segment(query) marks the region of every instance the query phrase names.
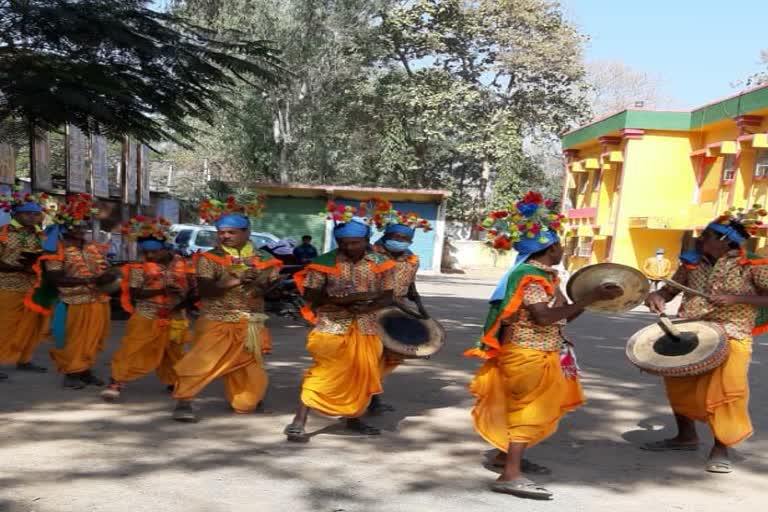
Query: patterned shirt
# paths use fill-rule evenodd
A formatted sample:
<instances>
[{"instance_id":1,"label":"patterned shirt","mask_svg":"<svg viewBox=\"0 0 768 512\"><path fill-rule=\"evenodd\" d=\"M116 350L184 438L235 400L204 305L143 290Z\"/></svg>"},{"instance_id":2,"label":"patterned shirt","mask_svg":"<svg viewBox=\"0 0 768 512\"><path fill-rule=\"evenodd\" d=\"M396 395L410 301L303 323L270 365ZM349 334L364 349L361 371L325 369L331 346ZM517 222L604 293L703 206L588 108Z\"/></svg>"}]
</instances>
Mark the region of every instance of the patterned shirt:
<instances>
[{"instance_id":1,"label":"patterned shirt","mask_svg":"<svg viewBox=\"0 0 768 512\"><path fill-rule=\"evenodd\" d=\"M235 277L242 266L257 268L263 272L265 281L271 283L277 279L282 264L268 253L255 249L248 253L253 255L239 259L232 257L221 250L217 250L200 254L196 259L196 271L198 279L209 279L213 281L218 281L228 277ZM221 296L202 298L201 314L210 319L225 322L238 322L254 313L263 313L265 305L263 296L255 295L250 291L241 286L227 289Z\"/></svg>"},{"instance_id":2,"label":"patterned shirt","mask_svg":"<svg viewBox=\"0 0 768 512\"><path fill-rule=\"evenodd\" d=\"M528 261L528 264L545 271L550 274L553 285L553 293L548 293L544 286L538 282L533 282L526 285L523 291L522 306L519 310L519 316L512 324L504 327L501 336L502 344L511 343L522 347L544 351L560 351L566 340L562 333L562 328L567 323L565 319L551 325L543 326L535 323L531 314L527 307L535 304L546 303L551 307L556 300L557 286L559 280L557 270L546 266L536 261Z\"/></svg>"},{"instance_id":3,"label":"patterned shirt","mask_svg":"<svg viewBox=\"0 0 768 512\"><path fill-rule=\"evenodd\" d=\"M703 261L695 267L675 274L677 280L691 288L709 295L758 295L768 292L768 265L752 265L744 263L739 251L732 251L720 259L713 266ZM740 304L719 307L714 305L705 298L685 294L678 315L683 318L714 322L722 326L730 338L735 339L750 338L757 316L758 308L750 305Z\"/></svg>"},{"instance_id":4,"label":"patterned shirt","mask_svg":"<svg viewBox=\"0 0 768 512\"><path fill-rule=\"evenodd\" d=\"M6 265L19 266L23 252L42 253L41 242L39 234L31 234L22 228L19 228L12 224L3 226L0 232L0 261ZM35 284L35 277L33 273L17 272L0 272L0 290L26 292Z\"/></svg>"},{"instance_id":5,"label":"patterned shirt","mask_svg":"<svg viewBox=\"0 0 768 512\"><path fill-rule=\"evenodd\" d=\"M108 270L108 263L106 257L107 247L96 243L87 243L82 247L66 245L60 243L56 257L45 261L46 268L49 272L58 271L63 271L66 277L73 278L89 278L101 276ZM102 293L93 285L81 285L72 287L58 287L59 299L66 304L80 304L109 302L109 296Z\"/></svg>"},{"instance_id":6,"label":"patterned shirt","mask_svg":"<svg viewBox=\"0 0 768 512\"><path fill-rule=\"evenodd\" d=\"M336 271L332 273L323 272L310 267L304 279L304 287L309 289L322 290L329 296L339 298L355 293L382 292L395 289L395 275L393 267L380 272L376 270L381 257L373 253L369 253L359 261L353 262L340 252L335 255ZM376 335L376 318L375 313L356 315L348 311L323 311L322 305L317 312L317 322L314 328L320 332L334 334L345 334L348 330L355 319L360 332L365 335Z\"/></svg>"},{"instance_id":7,"label":"patterned shirt","mask_svg":"<svg viewBox=\"0 0 768 512\"><path fill-rule=\"evenodd\" d=\"M128 285L129 289L146 290L157 290L164 289L171 282L181 289L180 294L166 295L160 295L144 299L139 299L135 301L134 311L150 319L167 318L171 315L172 310L182 302L189 288L189 270L183 258L177 255L169 264L165 266L155 263L147 262L130 265L128 269L129 274Z\"/></svg>"},{"instance_id":8,"label":"patterned shirt","mask_svg":"<svg viewBox=\"0 0 768 512\"><path fill-rule=\"evenodd\" d=\"M396 257L387 251L380 245L376 244L373 249L378 253L387 257L395 262L394 275L395 282L394 295L397 299L407 297L411 285L415 282L417 273L419 266L419 260L418 256L412 253L402 253Z\"/></svg>"}]
</instances>

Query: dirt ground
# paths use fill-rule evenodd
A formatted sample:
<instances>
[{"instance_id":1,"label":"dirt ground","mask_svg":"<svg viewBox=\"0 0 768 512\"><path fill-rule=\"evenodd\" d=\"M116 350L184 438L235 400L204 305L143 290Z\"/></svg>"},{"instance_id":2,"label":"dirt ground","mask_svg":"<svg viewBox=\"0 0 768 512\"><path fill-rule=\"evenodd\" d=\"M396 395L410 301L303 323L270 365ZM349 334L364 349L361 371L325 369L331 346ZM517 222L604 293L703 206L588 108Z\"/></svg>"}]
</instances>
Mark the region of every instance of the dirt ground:
<instances>
[{"instance_id":1,"label":"dirt ground","mask_svg":"<svg viewBox=\"0 0 768 512\"><path fill-rule=\"evenodd\" d=\"M221 382L209 387L198 400L202 422L192 425L174 423L169 417L173 404L154 375L131 384L120 404L104 404L95 389L64 391L58 376L17 374L8 368L12 380L0 383L0 512L168 512L313 511L344 512L548 510L632 512L665 511L765 510L768 440L768 342L756 339L752 376L752 411L757 435L739 446L737 471L728 476L704 473L705 447L697 453L650 453L637 449L639 443L668 435L673 424L659 379L633 369L624 356L624 343L633 332L654 320L642 310L621 316L585 315L568 328L577 347L588 404L564 419L557 434L531 451L530 458L553 469L553 476L537 480L555 493L553 502L528 501L489 492L487 486L496 476L481 465L488 447L473 430L470 417L473 401L466 388L479 362L460 356L478 334L493 280L472 274L426 277L419 284L429 309L443 322L449 334L447 347L433 359L408 362L385 381L386 398L398 411L369 420L385 430L381 438L363 438L344 431L335 419L312 415L308 429L316 434L308 445L287 444L281 433L295 406L301 375L310 362L304 348L306 328L281 319L272 323L276 351L267 359L271 382L266 412L244 416L232 415L224 399ZM116 348L124 323L116 323L112 338L96 369L103 377L108 374L108 355ZM42 349L37 361L50 364Z\"/></svg>"}]
</instances>

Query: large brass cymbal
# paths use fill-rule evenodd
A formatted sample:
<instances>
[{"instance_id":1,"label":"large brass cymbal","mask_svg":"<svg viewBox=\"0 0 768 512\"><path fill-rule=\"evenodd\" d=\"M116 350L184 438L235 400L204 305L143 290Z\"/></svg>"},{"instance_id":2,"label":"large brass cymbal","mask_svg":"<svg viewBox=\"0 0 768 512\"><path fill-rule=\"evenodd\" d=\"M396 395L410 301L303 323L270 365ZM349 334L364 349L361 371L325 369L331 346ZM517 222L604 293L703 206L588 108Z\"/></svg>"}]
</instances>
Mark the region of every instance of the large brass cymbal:
<instances>
[{"instance_id":1,"label":"large brass cymbal","mask_svg":"<svg viewBox=\"0 0 768 512\"><path fill-rule=\"evenodd\" d=\"M629 311L643 303L650 290L648 279L638 270L628 266L614 263L602 263L583 267L573 274L568 282L566 289L568 295L573 302L578 301L586 296L597 287L604 284L613 284L622 288L624 294L612 300L595 302L586 309L590 311L612 313L620 313Z\"/></svg>"}]
</instances>

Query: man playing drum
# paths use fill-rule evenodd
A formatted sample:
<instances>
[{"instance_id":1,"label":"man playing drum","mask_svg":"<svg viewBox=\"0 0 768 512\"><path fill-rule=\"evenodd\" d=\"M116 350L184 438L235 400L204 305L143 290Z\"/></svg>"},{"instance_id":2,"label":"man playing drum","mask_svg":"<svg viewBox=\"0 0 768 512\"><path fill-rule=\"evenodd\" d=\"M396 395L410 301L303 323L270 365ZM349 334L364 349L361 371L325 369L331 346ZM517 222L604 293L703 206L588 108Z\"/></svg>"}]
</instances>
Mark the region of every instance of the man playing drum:
<instances>
[{"instance_id":1,"label":"man playing drum","mask_svg":"<svg viewBox=\"0 0 768 512\"><path fill-rule=\"evenodd\" d=\"M384 231L384 235L374 244L374 250L395 262L394 275L395 282L394 293L395 300L403 302L407 299L415 303L421 316L425 318L429 316L422 303L415 284L416 276L419 266L419 257L410 250L417 229L421 229L426 232L431 229L430 222L412 213L405 214L394 209L392 203L382 200L376 199L374 222L377 228ZM404 361L404 356L385 348L382 355L382 377L391 373ZM393 407L380 399L382 395L373 395L368 411L374 414L393 411Z\"/></svg>"},{"instance_id":2,"label":"man playing drum","mask_svg":"<svg viewBox=\"0 0 768 512\"><path fill-rule=\"evenodd\" d=\"M731 473L732 467L727 448L742 441L753 433L748 407L749 388L747 375L752 351L752 335L762 332L763 328L757 325L760 309L768 306L768 260L745 254L744 246L749 236L749 229L765 211L756 208L735 217L728 212L709 224L699 240L699 254L686 253L674 280L708 296L684 296L678 315L686 319L707 321L719 324L729 337L729 354L724 364L710 372L690 377L669 377L664 380L668 399L674 412L678 431L675 437L647 444L642 447L652 451L683 450L695 451L699 443L694 420L706 422L712 430L715 442L706 465L707 471L715 473ZM669 286L648 296L647 303L652 312L663 313L666 303L672 300L679 292Z\"/></svg>"},{"instance_id":3,"label":"man playing drum","mask_svg":"<svg viewBox=\"0 0 768 512\"><path fill-rule=\"evenodd\" d=\"M549 499L553 493L524 477L522 473L549 474L549 469L523 459L524 450L553 435L561 416L583 404L583 396L572 351L562 332L562 326L579 315L586 306L598 301L616 298L623 292L614 285L601 285L575 304L570 304L560 291L558 273L553 267L562 261L563 251L557 232L560 227L561 216L550 212L551 202L544 202L540 194L531 192L510 211L492 212L483 224L496 249L507 250L513 245L518 254L515 264L502 279L491 298L491 304L481 340L464 355L485 359L485 363L478 371L469 389L478 398L472 413L477 432L501 452L490 464L502 468L501 476L490 486L493 491L529 498Z\"/></svg>"},{"instance_id":4,"label":"man playing drum","mask_svg":"<svg viewBox=\"0 0 768 512\"><path fill-rule=\"evenodd\" d=\"M369 246L370 228L365 220L357 217L349 218L352 211L346 210L344 215L334 214L335 220L343 222L334 228L334 235L339 248L317 258L303 271L295 275L297 285L314 311L304 310L306 316L317 324L308 336L307 347L315 363L305 374L301 389L299 407L293 420L284 430L289 441L304 442L309 440L305 427L309 410L313 409L327 415L346 417L346 428L368 435L380 435L378 429L361 421L359 417L364 414L373 396L382 392L381 373L382 342L377 334L375 311L391 304L393 299L394 277L394 262L372 251Z\"/></svg>"}]
</instances>

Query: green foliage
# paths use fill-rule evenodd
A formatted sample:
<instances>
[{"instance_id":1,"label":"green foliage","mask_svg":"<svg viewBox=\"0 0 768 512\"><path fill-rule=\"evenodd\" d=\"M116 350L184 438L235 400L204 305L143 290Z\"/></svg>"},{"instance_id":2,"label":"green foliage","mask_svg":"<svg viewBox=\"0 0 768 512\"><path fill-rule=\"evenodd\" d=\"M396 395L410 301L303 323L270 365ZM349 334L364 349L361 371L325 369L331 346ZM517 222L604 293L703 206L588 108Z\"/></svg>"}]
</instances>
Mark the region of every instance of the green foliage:
<instances>
[{"instance_id":1,"label":"green foliage","mask_svg":"<svg viewBox=\"0 0 768 512\"><path fill-rule=\"evenodd\" d=\"M203 141L204 155L220 169L222 179L254 180L449 189L453 194L449 214L455 219L473 221L486 209L533 187L545 187L561 180L551 176L560 170L529 154L524 143L540 136L558 133L583 117L585 85L581 56L582 37L563 18L557 3L546 0L345 0L334 2L315 0L188 0L177 3L176 12L218 30L235 29L253 38L274 39L294 76L279 87L265 92L239 87L236 114L223 114L216 122L217 129Z\"/></svg>"},{"instance_id":2,"label":"green foliage","mask_svg":"<svg viewBox=\"0 0 768 512\"><path fill-rule=\"evenodd\" d=\"M168 140L187 145L194 138L195 126L191 119L212 125L219 112L233 106L233 94L238 84L245 83L256 89L275 84L283 73L276 51L267 42L248 38L234 31L216 32L194 24L176 14L150 10L148 0L7 0L0 3L0 122L10 118L21 118L48 129L55 129L68 121L87 132L101 133L114 138L127 134L144 143Z\"/></svg>"}]
</instances>

